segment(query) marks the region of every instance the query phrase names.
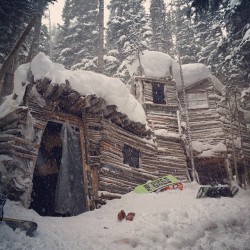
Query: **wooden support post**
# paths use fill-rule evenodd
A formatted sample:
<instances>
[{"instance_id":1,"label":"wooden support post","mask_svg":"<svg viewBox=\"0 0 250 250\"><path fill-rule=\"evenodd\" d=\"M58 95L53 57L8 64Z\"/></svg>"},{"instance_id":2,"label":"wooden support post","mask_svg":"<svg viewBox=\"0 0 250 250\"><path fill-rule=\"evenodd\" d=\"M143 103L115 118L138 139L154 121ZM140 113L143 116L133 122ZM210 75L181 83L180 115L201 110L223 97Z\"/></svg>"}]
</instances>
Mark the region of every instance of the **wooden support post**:
<instances>
[{"instance_id":1,"label":"wooden support post","mask_svg":"<svg viewBox=\"0 0 250 250\"><path fill-rule=\"evenodd\" d=\"M229 108L229 117L230 125L231 139L233 155L233 159L235 172L237 185L241 184L239 182L239 177L237 161L236 156L234 140L233 124L232 117L232 108L230 98L230 94L227 95L228 99L227 97Z\"/></svg>"}]
</instances>

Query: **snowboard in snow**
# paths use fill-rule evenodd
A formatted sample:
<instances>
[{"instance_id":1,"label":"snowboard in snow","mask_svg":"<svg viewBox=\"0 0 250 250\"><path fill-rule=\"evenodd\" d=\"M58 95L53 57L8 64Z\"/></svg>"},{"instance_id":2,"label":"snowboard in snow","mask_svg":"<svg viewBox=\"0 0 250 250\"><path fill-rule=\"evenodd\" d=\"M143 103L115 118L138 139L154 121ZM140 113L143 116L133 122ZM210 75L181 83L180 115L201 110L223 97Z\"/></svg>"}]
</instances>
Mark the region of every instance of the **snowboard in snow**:
<instances>
[{"instance_id":1,"label":"snowboard in snow","mask_svg":"<svg viewBox=\"0 0 250 250\"><path fill-rule=\"evenodd\" d=\"M159 192L163 190L167 190L167 187L173 187L169 189L174 189L174 184L175 185L176 185L178 189L178 184L181 184L179 180L175 177L171 175L168 175L157 179L135 187L134 191L137 193L146 193Z\"/></svg>"},{"instance_id":2,"label":"snowboard in snow","mask_svg":"<svg viewBox=\"0 0 250 250\"><path fill-rule=\"evenodd\" d=\"M202 188L201 186L197 194L196 198L203 198L207 197L212 198L229 197L233 197L238 193L239 189L237 186L203 186Z\"/></svg>"},{"instance_id":3,"label":"snowboard in snow","mask_svg":"<svg viewBox=\"0 0 250 250\"><path fill-rule=\"evenodd\" d=\"M3 208L6 202L6 196L2 194L0 194L0 222L3 223L3 222L14 230L19 229L26 232L26 234L31 236L33 233L37 228L37 223L36 223L32 221L22 220L10 218L3 217L4 212Z\"/></svg>"},{"instance_id":4,"label":"snowboard in snow","mask_svg":"<svg viewBox=\"0 0 250 250\"><path fill-rule=\"evenodd\" d=\"M22 220L10 218L3 217L2 220L2 222L4 222L10 227L14 230L19 229L22 231L25 231L27 235L31 236L35 230L36 230L38 226L36 222L26 220Z\"/></svg>"}]
</instances>

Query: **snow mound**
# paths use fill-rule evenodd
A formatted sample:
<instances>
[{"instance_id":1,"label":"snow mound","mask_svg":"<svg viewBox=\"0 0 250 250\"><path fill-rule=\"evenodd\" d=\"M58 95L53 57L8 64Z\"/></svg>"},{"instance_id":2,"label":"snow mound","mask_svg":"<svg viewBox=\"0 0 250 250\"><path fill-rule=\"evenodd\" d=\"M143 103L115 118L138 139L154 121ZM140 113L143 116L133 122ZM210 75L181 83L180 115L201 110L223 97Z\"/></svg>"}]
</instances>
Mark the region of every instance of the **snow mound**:
<instances>
[{"instance_id":1,"label":"snow mound","mask_svg":"<svg viewBox=\"0 0 250 250\"><path fill-rule=\"evenodd\" d=\"M225 144L221 142L215 145L212 145L207 143L203 143L199 141L192 141L192 145L194 152L198 153L200 158L205 157L212 157L219 153L223 153L227 152L227 148ZM239 145L238 139L237 141L236 139L235 143L237 142L238 144L236 145Z\"/></svg>"},{"instance_id":2,"label":"snow mound","mask_svg":"<svg viewBox=\"0 0 250 250\"><path fill-rule=\"evenodd\" d=\"M0 118L4 117L5 116L15 110L19 107L23 99L25 93L27 82L27 77L30 66L30 62L26 64L20 65L14 74L14 89L12 94L4 98L4 102L1 104L0 109Z\"/></svg>"},{"instance_id":3,"label":"snow mound","mask_svg":"<svg viewBox=\"0 0 250 250\"><path fill-rule=\"evenodd\" d=\"M157 129L159 130L154 130L155 135L156 135L169 138L175 138L180 139L180 134L172 132L167 131L169 130L163 129Z\"/></svg>"},{"instance_id":4,"label":"snow mound","mask_svg":"<svg viewBox=\"0 0 250 250\"><path fill-rule=\"evenodd\" d=\"M3 223L0 223L0 235L1 249L58 249L63 250L74 249L78 250L87 249L104 250L115 249L130 250L135 248L140 250L153 249L187 250L214 249L222 250L235 249L248 250L250 245L250 219L249 215L250 199L250 195L249 190L246 191L241 189L237 195L233 198L212 198L196 199L196 195L200 186L194 183L188 184L184 183L184 187L183 191L175 190L149 194L138 194L134 192L124 195L118 200L108 201L108 204L99 209L70 218L50 217L42 217L38 215L32 210L24 209L13 202L7 201L5 209L5 216L10 217L26 219L36 221L38 225L37 233L32 237L28 237L22 232L18 230L14 231ZM127 213L134 212L135 216L133 221L119 221L116 214L122 209Z\"/></svg>"},{"instance_id":5,"label":"snow mound","mask_svg":"<svg viewBox=\"0 0 250 250\"><path fill-rule=\"evenodd\" d=\"M128 69L131 76L135 73L137 72L137 70L141 63L144 72L144 76L148 77L157 78L163 78L171 75L170 72L170 68L172 64L172 58L168 55L164 53L156 51L152 51L144 50L140 56L140 62L139 59L135 60L130 66L128 63Z\"/></svg>"}]
</instances>

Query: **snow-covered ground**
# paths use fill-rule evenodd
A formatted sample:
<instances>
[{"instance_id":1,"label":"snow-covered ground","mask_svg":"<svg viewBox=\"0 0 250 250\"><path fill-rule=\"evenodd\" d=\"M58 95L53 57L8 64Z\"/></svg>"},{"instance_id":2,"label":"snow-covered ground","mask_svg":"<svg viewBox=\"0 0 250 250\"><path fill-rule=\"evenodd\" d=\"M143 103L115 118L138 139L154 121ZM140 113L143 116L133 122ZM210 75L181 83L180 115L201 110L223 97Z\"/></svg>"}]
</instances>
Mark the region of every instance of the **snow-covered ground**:
<instances>
[{"instance_id":1,"label":"snow-covered ground","mask_svg":"<svg viewBox=\"0 0 250 250\"><path fill-rule=\"evenodd\" d=\"M34 237L28 237L24 233L17 230L15 232L6 225L0 223L0 249L40 249L44 250L57 249L89 249L109 249L147 249L151 250L156 249L165 249L169 250L176 249L222 250L226 249L235 250L250 250L250 191L241 190L234 198L212 198L196 199L196 195L199 185L192 183L190 184L185 184L183 191L177 190L167 191L157 194L137 194L133 192L122 196L122 199L110 201L100 209L82 214L78 216L69 218L64 218L42 217L32 210L28 210L16 205L12 202L8 201L5 207L5 216L33 220L38 223L38 228ZM116 216L122 208L126 213L135 211L135 216L133 221L119 221Z\"/></svg>"}]
</instances>

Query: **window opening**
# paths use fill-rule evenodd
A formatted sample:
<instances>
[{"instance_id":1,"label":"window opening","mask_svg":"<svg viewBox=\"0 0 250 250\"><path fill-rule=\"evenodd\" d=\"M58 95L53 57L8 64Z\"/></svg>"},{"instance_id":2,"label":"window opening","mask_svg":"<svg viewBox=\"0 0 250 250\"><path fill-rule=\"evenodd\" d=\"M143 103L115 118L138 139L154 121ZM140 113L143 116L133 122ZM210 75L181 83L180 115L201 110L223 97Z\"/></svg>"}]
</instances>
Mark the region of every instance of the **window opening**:
<instances>
[{"instance_id":1,"label":"window opening","mask_svg":"<svg viewBox=\"0 0 250 250\"><path fill-rule=\"evenodd\" d=\"M164 84L158 83L152 83L153 100L153 103L158 104L166 104L164 89Z\"/></svg>"},{"instance_id":2,"label":"window opening","mask_svg":"<svg viewBox=\"0 0 250 250\"><path fill-rule=\"evenodd\" d=\"M126 164L127 164L132 167L139 168L140 160L140 151L127 145L124 145L123 150L123 163Z\"/></svg>"},{"instance_id":3,"label":"window opening","mask_svg":"<svg viewBox=\"0 0 250 250\"><path fill-rule=\"evenodd\" d=\"M207 93L205 92L201 92L197 93L189 93L188 96L188 107L189 109L198 108L208 108L208 104Z\"/></svg>"}]
</instances>

